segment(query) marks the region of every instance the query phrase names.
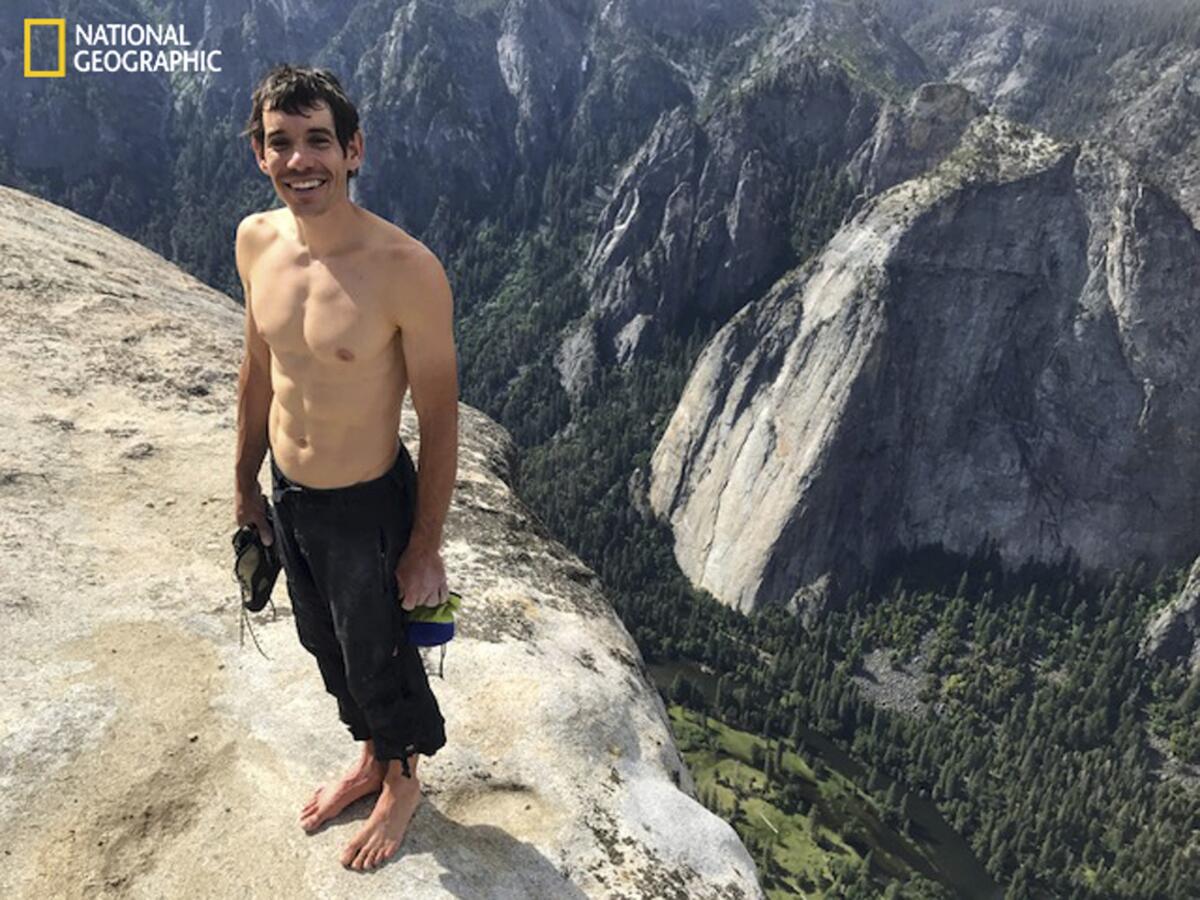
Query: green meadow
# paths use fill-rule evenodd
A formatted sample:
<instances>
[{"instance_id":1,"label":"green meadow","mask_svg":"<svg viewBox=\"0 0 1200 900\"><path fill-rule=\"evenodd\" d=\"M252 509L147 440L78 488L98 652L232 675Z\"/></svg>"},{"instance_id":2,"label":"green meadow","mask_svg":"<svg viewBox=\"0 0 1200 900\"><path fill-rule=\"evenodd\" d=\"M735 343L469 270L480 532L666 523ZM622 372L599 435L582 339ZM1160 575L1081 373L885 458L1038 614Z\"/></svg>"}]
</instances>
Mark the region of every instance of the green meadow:
<instances>
[{"instance_id":1,"label":"green meadow","mask_svg":"<svg viewBox=\"0 0 1200 900\"><path fill-rule=\"evenodd\" d=\"M936 874L927 848L901 828L889 827L883 804L820 760L785 740L768 740L727 726L713 718L673 704L669 708L675 738L695 779L697 796L705 806L731 823L753 856L767 896L773 900L800 897L950 897L932 879Z\"/></svg>"}]
</instances>

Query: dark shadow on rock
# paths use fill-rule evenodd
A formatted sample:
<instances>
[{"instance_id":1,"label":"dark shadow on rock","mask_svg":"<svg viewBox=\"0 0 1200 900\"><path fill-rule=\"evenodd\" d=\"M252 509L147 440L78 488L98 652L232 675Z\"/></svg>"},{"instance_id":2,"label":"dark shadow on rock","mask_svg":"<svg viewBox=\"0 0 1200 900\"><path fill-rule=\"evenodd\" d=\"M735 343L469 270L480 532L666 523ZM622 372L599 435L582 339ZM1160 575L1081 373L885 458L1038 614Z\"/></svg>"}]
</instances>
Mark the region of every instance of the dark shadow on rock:
<instances>
[{"instance_id":1,"label":"dark shadow on rock","mask_svg":"<svg viewBox=\"0 0 1200 900\"><path fill-rule=\"evenodd\" d=\"M417 818L423 818L424 836L430 842L437 841L431 851L445 872L440 877L442 887L453 896L473 900L523 900L530 897L554 897L558 900L583 900L587 895L570 881L571 867L561 868L534 845L516 838L501 828L491 825L463 825L448 817L432 803L417 811ZM414 846L409 852L425 852L426 843L422 840L420 850Z\"/></svg>"}]
</instances>

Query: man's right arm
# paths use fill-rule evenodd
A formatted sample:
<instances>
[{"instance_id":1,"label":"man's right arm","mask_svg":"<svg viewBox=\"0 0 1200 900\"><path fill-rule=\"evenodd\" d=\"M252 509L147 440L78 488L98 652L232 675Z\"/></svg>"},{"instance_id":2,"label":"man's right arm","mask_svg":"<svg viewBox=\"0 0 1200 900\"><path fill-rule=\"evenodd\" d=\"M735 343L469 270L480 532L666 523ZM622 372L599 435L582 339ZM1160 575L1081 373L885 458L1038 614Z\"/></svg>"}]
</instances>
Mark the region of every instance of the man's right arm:
<instances>
[{"instance_id":1,"label":"man's right arm","mask_svg":"<svg viewBox=\"0 0 1200 900\"><path fill-rule=\"evenodd\" d=\"M239 374L237 419L238 427L235 469L235 512L238 526L254 523L261 534L269 535L258 477L268 446L268 419L273 396L270 349L259 332L254 319L250 278L250 271L263 245L263 224L257 224L253 215L242 220L237 229L236 254L238 272L242 283L245 308L245 350Z\"/></svg>"}]
</instances>

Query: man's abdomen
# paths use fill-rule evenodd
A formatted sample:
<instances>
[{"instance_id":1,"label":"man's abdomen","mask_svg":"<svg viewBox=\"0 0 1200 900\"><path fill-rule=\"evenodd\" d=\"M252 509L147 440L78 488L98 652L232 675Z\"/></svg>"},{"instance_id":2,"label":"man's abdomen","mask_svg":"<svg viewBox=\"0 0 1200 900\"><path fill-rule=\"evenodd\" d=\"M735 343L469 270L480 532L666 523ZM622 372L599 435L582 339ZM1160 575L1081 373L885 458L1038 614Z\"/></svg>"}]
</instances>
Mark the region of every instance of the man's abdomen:
<instances>
[{"instance_id":1,"label":"man's abdomen","mask_svg":"<svg viewBox=\"0 0 1200 900\"><path fill-rule=\"evenodd\" d=\"M406 386L395 370L385 377L332 382L311 380L303 384L293 381L281 372L272 380L275 390L269 418L268 432L272 454L283 473L298 483L316 488L341 487L376 478L388 471L395 461L402 400Z\"/></svg>"}]
</instances>

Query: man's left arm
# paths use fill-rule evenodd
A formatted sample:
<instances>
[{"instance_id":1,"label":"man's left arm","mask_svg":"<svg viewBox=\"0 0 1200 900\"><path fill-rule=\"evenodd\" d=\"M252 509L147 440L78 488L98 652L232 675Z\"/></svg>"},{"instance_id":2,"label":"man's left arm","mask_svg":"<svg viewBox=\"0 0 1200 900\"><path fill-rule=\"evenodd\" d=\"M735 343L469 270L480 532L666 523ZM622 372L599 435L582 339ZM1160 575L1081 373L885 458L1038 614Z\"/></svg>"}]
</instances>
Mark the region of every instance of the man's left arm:
<instances>
[{"instance_id":1,"label":"man's left arm","mask_svg":"<svg viewBox=\"0 0 1200 900\"><path fill-rule=\"evenodd\" d=\"M419 257L407 266L404 295L409 299L402 314L401 340L408 380L419 425L420 439L416 517L410 540L398 564L397 573L404 595L402 604L407 610L419 605L436 606L445 600L448 588L440 553L443 529L456 480L458 439L458 388L456 352L453 337L453 303L450 286L441 263L433 253L423 248Z\"/></svg>"}]
</instances>

